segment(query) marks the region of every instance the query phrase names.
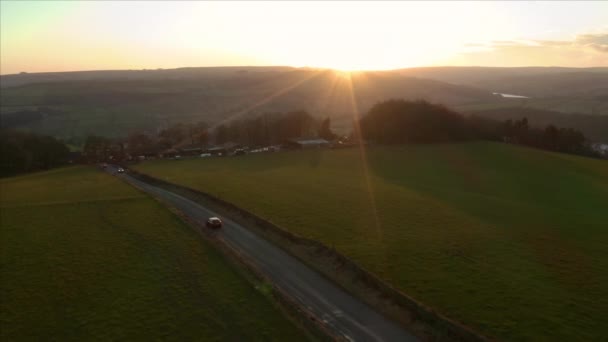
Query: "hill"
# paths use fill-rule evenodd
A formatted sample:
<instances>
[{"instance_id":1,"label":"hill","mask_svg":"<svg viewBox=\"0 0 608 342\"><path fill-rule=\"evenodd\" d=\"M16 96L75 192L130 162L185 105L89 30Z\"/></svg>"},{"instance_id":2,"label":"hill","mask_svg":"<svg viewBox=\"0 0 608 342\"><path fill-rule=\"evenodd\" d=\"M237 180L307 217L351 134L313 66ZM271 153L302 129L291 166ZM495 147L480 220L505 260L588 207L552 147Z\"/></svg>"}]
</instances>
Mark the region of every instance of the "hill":
<instances>
[{"instance_id":1,"label":"hill","mask_svg":"<svg viewBox=\"0 0 608 342\"><path fill-rule=\"evenodd\" d=\"M463 110L478 109L478 110L517 107L521 105L532 108L572 114L608 115L608 68L604 67L590 68L535 67L509 68L477 67L430 67L428 68L419 68L403 69L399 71L401 75L412 77L418 77L486 89L494 93L501 93L519 95L527 97L515 99L503 98L496 101L463 106L459 108ZM589 119L581 118L583 122Z\"/></svg>"},{"instance_id":2,"label":"hill","mask_svg":"<svg viewBox=\"0 0 608 342\"><path fill-rule=\"evenodd\" d=\"M353 118L369 109L374 104L391 98L420 99L444 104L458 110L471 111L519 106L523 101L527 107L577 114L608 115L608 73L606 68L573 69L563 68L490 68L458 67L418 68L388 71L346 73L324 69L280 67L211 67L158 70L102 71L6 75L1 76L0 112L2 125L56 136L65 139L75 138L81 142L84 136L95 133L113 137L124 136L133 131L145 131L154 132L176 123L204 121L215 124L238 117L266 112L305 110L317 117L331 117L334 129L340 133L351 131ZM491 93L512 93L531 97L526 99L504 98Z\"/></svg>"},{"instance_id":3,"label":"hill","mask_svg":"<svg viewBox=\"0 0 608 342\"><path fill-rule=\"evenodd\" d=\"M218 71L204 73L195 69L185 78L152 78L76 80L29 84L16 87L3 88L1 98L3 121L18 127L61 137L82 136L93 133L111 136L121 136L135 130L152 131L179 122L205 121L215 123L232 118L264 112L305 110L318 117L330 116L337 125L337 130L348 131L353 117L353 113L366 110L376 102L388 97L425 98L432 101L456 105L493 99L492 95L485 91L469 87L457 86L437 81L406 78L390 73L361 73L351 77L329 70L297 69L251 69L223 68ZM353 95L356 100L353 107Z\"/></svg>"},{"instance_id":4,"label":"hill","mask_svg":"<svg viewBox=\"0 0 608 342\"><path fill-rule=\"evenodd\" d=\"M587 94L600 91L600 95L608 95L608 67L584 68L544 67L424 67L417 68L399 69L400 73L405 76L432 79L450 83L467 85L490 89L494 92L519 94L531 97L565 96Z\"/></svg>"},{"instance_id":5,"label":"hill","mask_svg":"<svg viewBox=\"0 0 608 342\"><path fill-rule=\"evenodd\" d=\"M262 291L258 291L233 268L207 243L160 204L113 177L89 167L74 167L0 180L0 267L0 339L4 341L35 340L206 340L304 340L302 333L278 310Z\"/></svg>"},{"instance_id":6,"label":"hill","mask_svg":"<svg viewBox=\"0 0 608 342\"><path fill-rule=\"evenodd\" d=\"M467 143L385 147L367 147L363 154L357 149L317 150L226 158L152 161L137 165L139 171L212 194L248 210L296 234L321 241L342 253L411 296L447 315L500 340L557 340L580 341L600 340L608 334L608 260L605 204L608 200L608 162L496 143Z\"/></svg>"}]
</instances>

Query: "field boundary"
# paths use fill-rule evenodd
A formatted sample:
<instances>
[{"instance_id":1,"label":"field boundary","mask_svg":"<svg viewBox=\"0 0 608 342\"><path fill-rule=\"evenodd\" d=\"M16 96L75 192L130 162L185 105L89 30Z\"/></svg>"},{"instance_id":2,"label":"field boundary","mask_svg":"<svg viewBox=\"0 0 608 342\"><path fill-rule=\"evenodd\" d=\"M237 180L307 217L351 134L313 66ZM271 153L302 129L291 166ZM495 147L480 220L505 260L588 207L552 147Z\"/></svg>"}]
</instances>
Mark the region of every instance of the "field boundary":
<instances>
[{"instance_id":1,"label":"field boundary","mask_svg":"<svg viewBox=\"0 0 608 342\"><path fill-rule=\"evenodd\" d=\"M469 327L444 315L404 293L363 268L347 257L318 241L302 237L287 231L264 219L231 203L207 193L165 181L137 171L129 169L129 174L142 181L161 187L166 190L179 194L196 202L213 205L214 209L236 213L249 223L260 229L264 236L287 252L304 262L331 280L356 297L362 300L383 314L390 317L417 332L417 335L425 340L442 341L494 341ZM248 268L253 267L253 273L264 278L259 272L239 255L238 259ZM348 279L341 278L337 273L348 274ZM291 305L296 305L292 300Z\"/></svg>"}]
</instances>

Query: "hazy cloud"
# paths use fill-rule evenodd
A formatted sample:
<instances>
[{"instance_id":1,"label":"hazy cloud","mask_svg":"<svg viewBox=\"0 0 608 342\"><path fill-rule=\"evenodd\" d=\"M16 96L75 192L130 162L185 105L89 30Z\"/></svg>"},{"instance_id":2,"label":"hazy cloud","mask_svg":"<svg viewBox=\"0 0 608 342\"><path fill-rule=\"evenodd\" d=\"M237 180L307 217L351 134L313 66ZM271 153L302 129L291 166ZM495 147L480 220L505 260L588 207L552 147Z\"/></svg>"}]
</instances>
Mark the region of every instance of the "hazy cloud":
<instances>
[{"instance_id":1,"label":"hazy cloud","mask_svg":"<svg viewBox=\"0 0 608 342\"><path fill-rule=\"evenodd\" d=\"M588 47L600 52L608 52L608 33L604 34L586 34L577 36L575 40L569 41L537 40L520 40L498 41L492 41L489 46L496 47L502 47L509 46L507 47L520 46L536 46L543 47L541 46L561 47L559 46L568 47Z\"/></svg>"},{"instance_id":2,"label":"hazy cloud","mask_svg":"<svg viewBox=\"0 0 608 342\"><path fill-rule=\"evenodd\" d=\"M556 65L585 67L592 66L608 66L608 33L600 33L598 34L585 34L576 36L573 40L498 40L486 42L471 42L464 45L464 51L453 61L461 65L506 65L513 66L536 65Z\"/></svg>"},{"instance_id":3,"label":"hazy cloud","mask_svg":"<svg viewBox=\"0 0 608 342\"><path fill-rule=\"evenodd\" d=\"M578 42L599 52L608 53L608 34L587 34L576 37Z\"/></svg>"}]
</instances>

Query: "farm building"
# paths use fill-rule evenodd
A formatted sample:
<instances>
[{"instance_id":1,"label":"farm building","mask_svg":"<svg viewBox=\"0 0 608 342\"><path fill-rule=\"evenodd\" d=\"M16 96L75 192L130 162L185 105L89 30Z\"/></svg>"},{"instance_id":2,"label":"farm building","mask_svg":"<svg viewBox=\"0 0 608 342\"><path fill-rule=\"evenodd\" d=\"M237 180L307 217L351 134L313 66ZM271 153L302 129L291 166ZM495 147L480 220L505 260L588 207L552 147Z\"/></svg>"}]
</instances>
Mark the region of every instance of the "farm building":
<instances>
[{"instance_id":1,"label":"farm building","mask_svg":"<svg viewBox=\"0 0 608 342\"><path fill-rule=\"evenodd\" d=\"M284 146L287 148L295 149L312 148L316 148L329 147L330 145L329 141L322 139L293 139L285 142Z\"/></svg>"},{"instance_id":2,"label":"farm building","mask_svg":"<svg viewBox=\"0 0 608 342\"><path fill-rule=\"evenodd\" d=\"M199 146L188 146L179 149L180 154L183 155L189 156L198 155L203 152L203 148Z\"/></svg>"}]
</instances>

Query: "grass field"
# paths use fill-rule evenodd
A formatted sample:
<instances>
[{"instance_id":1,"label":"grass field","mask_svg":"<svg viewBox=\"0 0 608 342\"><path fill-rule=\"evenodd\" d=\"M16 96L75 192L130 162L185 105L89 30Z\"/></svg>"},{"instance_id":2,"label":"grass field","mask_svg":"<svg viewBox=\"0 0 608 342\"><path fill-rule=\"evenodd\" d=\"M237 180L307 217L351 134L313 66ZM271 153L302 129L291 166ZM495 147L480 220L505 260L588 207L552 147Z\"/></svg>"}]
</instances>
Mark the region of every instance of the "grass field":
<instances>
[{"instance_id":1,"label":"grass field","mask_svg":"<svg viewBox=\"0 0 608 342\"><path fill-rule=\"evenodd\" d=\"M249 210L297 234L319 240L335 248L412 296L485 333L506 340L552 341L601 340L608 336L608 169L608 162L495 143L462 144L367 148L365 164L358 149L305 151L218 159L162 160L137 165L136 169L163 179L213 194Z\"/></svg>"},{"instance_id":2,"label":"grass field","mask_svg":"<svg viewBox=\"0 0 608 342\"><path fill-rule=\"evenodd\" d=\"M258 291L193 231L160 204L113 177L92 168L75 167L48 172L0 180L1 210L1 280L0 341L23 340L224 340L237 341L260 340L303 340L302 334L273 304L265 291Z\"/></svg>"}]
</instances>

